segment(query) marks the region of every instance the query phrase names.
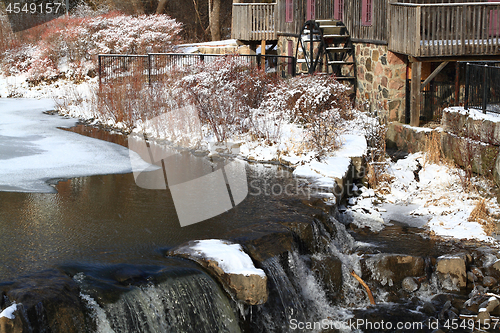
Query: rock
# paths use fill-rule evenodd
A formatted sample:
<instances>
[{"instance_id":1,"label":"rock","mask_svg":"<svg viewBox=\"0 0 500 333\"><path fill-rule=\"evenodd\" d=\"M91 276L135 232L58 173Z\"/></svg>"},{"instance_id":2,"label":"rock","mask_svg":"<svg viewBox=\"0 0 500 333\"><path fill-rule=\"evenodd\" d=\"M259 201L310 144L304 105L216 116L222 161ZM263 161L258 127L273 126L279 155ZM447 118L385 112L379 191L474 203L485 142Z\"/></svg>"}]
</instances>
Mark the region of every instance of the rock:
<instances>
[{"instance_id":1,"label":"rock","mask_svg":"<svg viewBox=\"0 0 500 333\"><path fill-rule=\"evenodd\" d=\"M218 160L220 158L220 154L216 151L212 151L214 152L211 152L206 156L210 159L214 160Z\"/></svg>"},{"instance_id":2,"label":"rock","mask_svg":"<svg viewBox=\"0 0 500 333\"><path fill-rule=\"evenodd\" d=\"M499 304L500 306L500 301L495 297L491 297L488 302L488 304L486 308L489 313L493 312L498 306Z\"/></svg>"},{"instance_id":3,"label":"rock","mask_svg":"<svg viewBox=\"0 0 500 333\"><path fill-rule=\"evenodd\" d=\"M472 266L470 269L470 270L477 278L482 279L484 276L482 272L478 267Z\"/></svg>"},{"instance_id":4,"label":"rock","mask_svg":"<svg viewBox=\"0 0 500 333\"><path fill-rule=\"evenodd\" d=\"M260 223L237 229L225 234L224 237L225 238L242 245L251 258L258 262L262 262L270 258L284 254L293 250L292 249L294 244L294 234L290 229L277 223L269 222L265 223Z\"/></svg>"},{"instance_id":5,"label":"rock","mask_svg":"<svg viewBox=\"0 0 500 333\"><path fill-rule=\"evenodd\" d=\"M450 290L454 288L447 283L450 282L455 286L463 289L466 285L466 266L464 258L457 256L443 256L438 258L436 266L436 272L439 279L443 287Z\"/></svg>"},{"instance_id":6,"label":"rock","mask_svg":"<svg viewBox=\"0 0 500 333\"><path fill-rule=\"evenodd\" d=\"M430 302L424 302L423 306L422 307L422 311L426 314L430 316L435 314L436 313L436 309L432 303Z\"/></svg>"},{"instance_id":7,"label":"rock","mask_svg":"<svg viewBox=\"0 0 500 333\"><path fill-rule=\"evenodd\" d=\"M18 312L24 313L23 318L27 318L28 323L23 320L24 331L47 332L64 332L73 333L85 331L85 321L83 313L86 308L81 302L79 295L80 291L78 285L69 277L57 270L48 270L30 276L21 278L11 285L6 288L6 295L10 301L18 303ZM16 320L21 317L16 315Z\"/></svg>"},{"instance_id":8,"label":"rock","mask_svg":"<svg viewBox=\"0 0 500 333\"><path fill-rule=\"evenodd\" d=\"M479 311L477 318L477 321L482 324L480 325L489 324L491 319L489 312L484 308L480 308Z\"/></svg>"},{"instance_id":9,"label":"rock","mask_svg":"<svg viewBox=\"0 0 500 333\"><path fill-rule=\"evenodd\" d=\"M470 271L468 272L467 273L467 277L468 281L472 282L472 283L477 281L478 280L475 274L474 274Z\"/></svg>"},{"instance_id":10,"label":"rock","mask_svg":"<svg viewBox=\"0 0 500 333\"><path fill-rule=\"evenodd\" d=\"M22 333L23 331L23 325L20 319L21 318L17 318L11 319L5 317L1 317L0 320L0 332L3 333Z\"/></svg>"},{"instance_id":11,"label":"rock","mask_svg":"<svg viewBox=\"0 0 500 333\"><path fill-rule=\"evenodd\" d=\"M367 258L364 262L367 273L371 275L372 278L378 280L384 285L388 284L390 286L401 283L405 277L421 276L425 275L425 261L420 257L415 257L407 255L389 254L385 254L377 254Z\"/></svg>"},{"instance_id":12,"label":"rock","mask_svg":"<svg viewBox=\"0 0 500 333\"><path fill-rule=\"evenodd\" d=\"M482 281L483 286L487 287L491 287L498 284L497 280L493 277L489 276L485 276L483 279L483 283Z\"/></svg>"},{"instance_id":13,"label":"rock","mask_svg":"<svg viewBox=\"0 0 500 333\"><path fill-rule=\"evenodd\" d=\"M419 286L415 278L413 277L405 277L402 282L402 286L405 290L409 292L413 292L417 290Z\"/></svg>"},{"instance_id":14,"label":"rock","mask_svg":"<svg viewBox=\"0 0 500 333\"><path fill-rule=\"evenodd\" d=\"M333 302L335 300L342 288L343 279L342 278L342 263L339 258L328 256L319 257L317 256L312 256L311 260L312 264L311 268L317 277L319 281L323 284L326 291L327 291L326 296Z\"/></svg>"},{"instance_id":15,"label":"rock","mask_svg":"<svg viewBox=\"0 0 500 333\"><path fill-rule=\"evenodd\" d=\"M210 253L206 254L201 252L200 250L194 249L200 241L190 241L175 248L169 251L168 255L183 257L194 261L203 267L213 276L219 281L227 292L238 300L250 305L256 305L265 303L268 299L267 278L265 274L260 275L256 273L254 274L242 274L229 272L224 270L221 263L210 257ZM228 245L228 251L235 251L233 245L238 245L241 252L243 252L240 245L226 241L220 241L224 244ZM251 261L249 256L247 260ZM252 271L258 271L253 268Z\"/></svg>"}]
</instances>

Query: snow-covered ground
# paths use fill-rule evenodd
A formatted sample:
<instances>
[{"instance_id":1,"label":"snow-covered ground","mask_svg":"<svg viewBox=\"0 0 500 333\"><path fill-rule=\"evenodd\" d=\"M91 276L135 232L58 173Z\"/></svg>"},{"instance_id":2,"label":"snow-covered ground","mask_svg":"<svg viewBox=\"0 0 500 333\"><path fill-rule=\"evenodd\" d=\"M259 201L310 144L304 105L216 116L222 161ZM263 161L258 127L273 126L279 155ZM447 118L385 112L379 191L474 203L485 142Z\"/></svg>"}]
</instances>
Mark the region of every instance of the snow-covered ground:
<instances>
[{"instance_id":1,"label":"snow-covered ground","mask_svg":"<svg viewBox=\"0 0 500 333\"><path fill-rule=\"evenodd\" d=\"M132 171L128 150L121 146L108 142L87 137L57 128L58 127L67 128L76 125L76 119L66 119L62 117L45 114L42 112L54 110L54 101L47 99L0 99L0 190L31 192L44 192L48 193L56 191L45 181L55 178L69 178L90 175L117 173L127 173Z\"/></svg>"},{"instance_id":2,"label":"snow-covered ground","mask_svg":"<svg viewBox=\"0 0 500 333\"><path fill-rule=\"evenodd\" d=\"M361 187L361 196L350 200L350 205L346 214L356 218L358 226L371 228L375 232L384 227L384 218L386 207L410 206L406 219L412 219L425 220L425 227L433 234L444 237L452 237L458 239L471 239L489 242L495 242L494 238L488 235L480 223L469 220L472 212L479 200L483 199L483 196L474 191L468 192L463 189L461 176L462 170L443 165L427 164L425 155L421 153L414 153L394 163L388 163L387 173L393 177L392 181L385 182L376 190ZM491 197L485 201L491 216L498 216L500 208L495 197ZM494 185L477 177L474 181L478 188L487 189ZM414 173L419 162L423 167L418 174L420 179L416 181ZM379 205L380 201L391 205Z\"/></svg>"}]
</instances>

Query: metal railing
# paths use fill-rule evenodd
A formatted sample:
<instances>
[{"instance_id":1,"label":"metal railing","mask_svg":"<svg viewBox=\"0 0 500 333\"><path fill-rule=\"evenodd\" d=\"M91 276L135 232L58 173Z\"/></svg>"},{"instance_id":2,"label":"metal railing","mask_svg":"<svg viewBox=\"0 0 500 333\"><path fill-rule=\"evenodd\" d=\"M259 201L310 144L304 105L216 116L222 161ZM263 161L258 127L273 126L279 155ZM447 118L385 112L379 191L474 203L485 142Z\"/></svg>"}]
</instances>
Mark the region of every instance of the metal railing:
<instances>
[{"instance_id":1,"label":"metal railing","mask_svg":"<svg viewBox=\"0 0 500 333\"><path fill-rule=\"evenodd\" d=\"M500 113L500 67L496 67L494 63L466 63L466 70L465 97L465 109L474 108L482 110L484 113L489 112Z\"/></svg>"},{"instance_id":2,"label":"metal railing","mask_svg":"<svg viewBox=\"0 0 500 333\"><path fill-rule=\"evenodd\" d=\"M272 74L279 75L283 77L291 77L296 75L296 61L295 57L272 55L246 55L196 54L164 53L152 53L145 55L130 55L102 54L98 56L99 84L101 85L113 82L118 82L123 79L132 77L136 80L143 80L149 84L160 80L167 75L175 71L184 67L197 66L223 58L235 60L245 65L263 68L265 62L265 72Z\"/></svg>"}]
</instances>

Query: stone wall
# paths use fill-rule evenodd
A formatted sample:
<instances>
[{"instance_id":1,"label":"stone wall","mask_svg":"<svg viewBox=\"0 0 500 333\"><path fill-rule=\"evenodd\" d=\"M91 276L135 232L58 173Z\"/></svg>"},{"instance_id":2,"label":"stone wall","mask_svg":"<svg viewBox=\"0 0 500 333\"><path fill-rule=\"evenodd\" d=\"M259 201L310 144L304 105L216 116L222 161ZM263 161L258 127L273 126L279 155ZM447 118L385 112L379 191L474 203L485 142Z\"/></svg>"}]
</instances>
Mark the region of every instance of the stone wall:
<instances>
[{"instance_id":1,"label":"stone wall","mask_svg":"<svg viewBox=\"0 0 500 333\"><path fill-rule=\"evenodd\" d=\"M397 121L404 122L405 112L406 78L406 69L407 71L406 57L389 51L387 45L382 45L363 43L355 43L355 58L357 70L357 106L366 110L365 104L371 111L376 110L381 111L381 116L386 118L387 121Z\"/></svg>"},{"instance_id":2,"label":"stone wall","mask_svg":"<svg viewBox=\"0 0 500 333\"><path fill-rule=\"evenodd\" d=\"M434 130L440 132L441 149L444 157L455 162L458 166L465 167L469 166L474 173L495 177L496 184L500 186L500 121L495 121L487 115L480 117L477 112L473 115L457 108L449 108L444 110L440 129ZM389 124L386 139L388 148L401 150L409 152L425 151L426 140L432 131L428 128L414 127L395 122Z\"/></svg>"}]
</instances>

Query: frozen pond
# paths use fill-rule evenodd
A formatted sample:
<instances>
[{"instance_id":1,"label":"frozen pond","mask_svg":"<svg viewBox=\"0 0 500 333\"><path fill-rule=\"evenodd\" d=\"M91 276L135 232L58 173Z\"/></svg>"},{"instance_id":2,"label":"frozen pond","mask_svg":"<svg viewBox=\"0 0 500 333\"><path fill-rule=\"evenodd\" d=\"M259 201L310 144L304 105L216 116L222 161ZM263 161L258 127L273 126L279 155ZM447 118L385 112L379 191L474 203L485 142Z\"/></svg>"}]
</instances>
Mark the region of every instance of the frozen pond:
<instances>
[{"instance_id":1,"label":"frozen pond","mask_svg":"<svg viewBox=\"0 0 500 333\"><path fill-rule=\"evenodd\" d=\"M46 181L55 178L68 178L104 174L126 173L131 172L131 168L128 150L122 146L61 130L56 127L67 128L76 125L76 120L53 116L42 113L54 109L54 102L50 100L8 99L0 99L0 191L11 191L52 193L56 191Z\"/></svg>"}]
</instances>

